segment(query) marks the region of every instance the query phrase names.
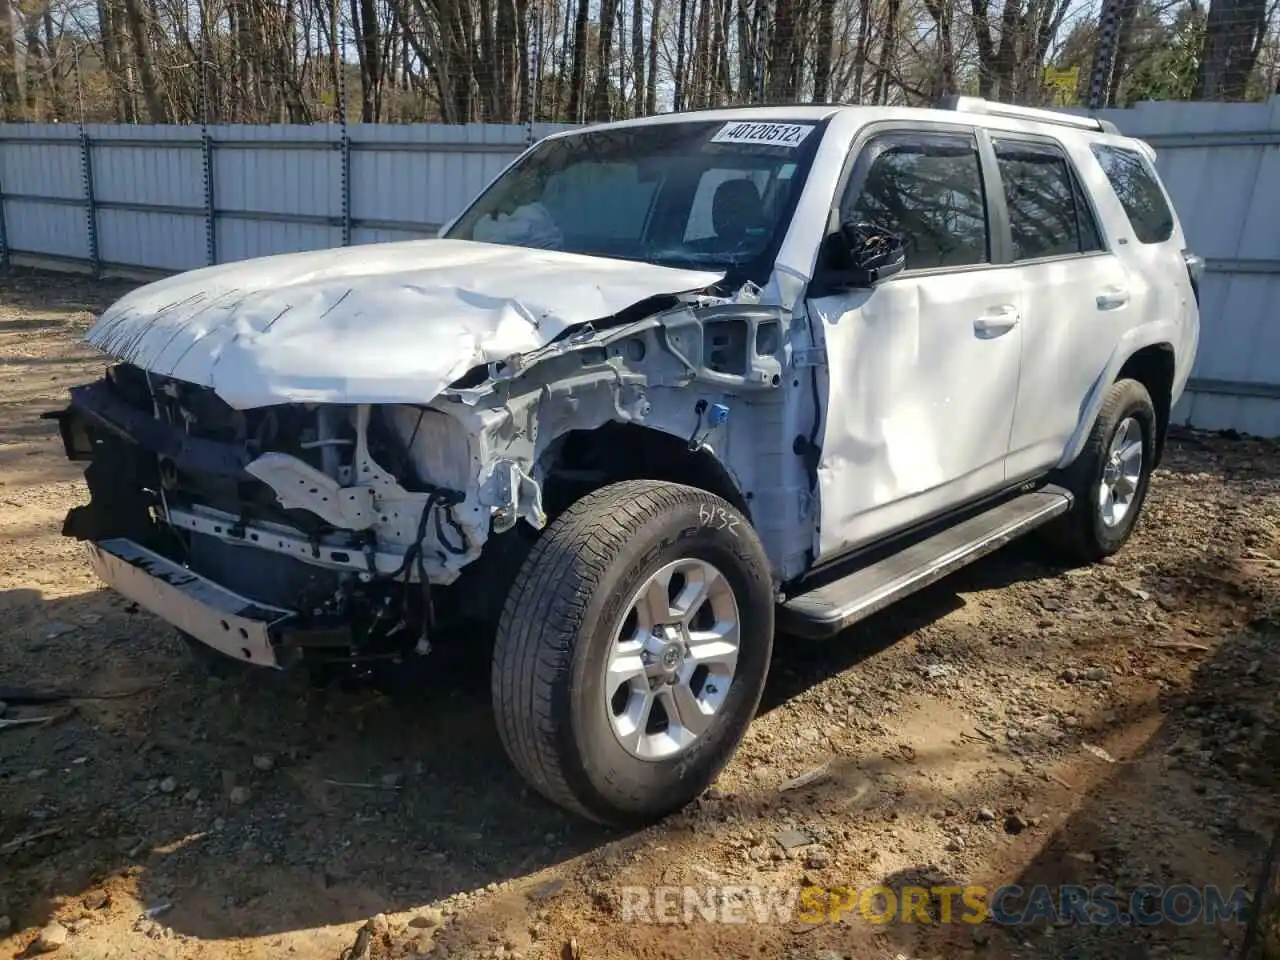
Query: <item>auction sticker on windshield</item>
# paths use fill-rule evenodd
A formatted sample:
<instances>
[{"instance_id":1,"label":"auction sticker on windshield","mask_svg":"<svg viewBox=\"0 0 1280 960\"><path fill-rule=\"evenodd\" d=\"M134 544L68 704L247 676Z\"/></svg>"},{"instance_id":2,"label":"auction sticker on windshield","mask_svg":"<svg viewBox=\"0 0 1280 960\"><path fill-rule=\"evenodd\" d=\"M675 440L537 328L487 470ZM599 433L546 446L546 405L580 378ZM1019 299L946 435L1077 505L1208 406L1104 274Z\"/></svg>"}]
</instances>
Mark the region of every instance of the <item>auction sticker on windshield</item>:
<instances>
[{"instance_id":1,"label":"auction sticker on windshield","mask_svg":"<svg viewBox=\"0 0 1280 960\"><path fill-rule=\"evenodd\" d=\"M802 124L767 122L729 122L711 138L710 143L781 146L791 148L799 146L813 129L812 125Z\"/></svg>"}]
</instances>

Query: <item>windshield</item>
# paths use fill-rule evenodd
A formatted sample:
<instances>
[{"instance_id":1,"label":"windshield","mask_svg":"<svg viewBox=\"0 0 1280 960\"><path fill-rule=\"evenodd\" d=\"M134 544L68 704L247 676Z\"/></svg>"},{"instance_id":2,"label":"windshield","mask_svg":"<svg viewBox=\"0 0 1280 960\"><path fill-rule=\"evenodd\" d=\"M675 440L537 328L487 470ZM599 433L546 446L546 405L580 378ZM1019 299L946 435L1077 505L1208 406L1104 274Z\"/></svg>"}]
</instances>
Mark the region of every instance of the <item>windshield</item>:
<instances>
[{"instance_id":1,"label":"windshield","mask_svg":"<svg viewBox=\"0 0 1280 960\"><path fill-rule=\"evenodd\" d=\"M790 219L820 135L817 122L700 121L656 124L586 132L544 141L488 188L446 233L449 238L532 247L681 266L748 267L774 251Z\"/></svg>"}]
</instances>

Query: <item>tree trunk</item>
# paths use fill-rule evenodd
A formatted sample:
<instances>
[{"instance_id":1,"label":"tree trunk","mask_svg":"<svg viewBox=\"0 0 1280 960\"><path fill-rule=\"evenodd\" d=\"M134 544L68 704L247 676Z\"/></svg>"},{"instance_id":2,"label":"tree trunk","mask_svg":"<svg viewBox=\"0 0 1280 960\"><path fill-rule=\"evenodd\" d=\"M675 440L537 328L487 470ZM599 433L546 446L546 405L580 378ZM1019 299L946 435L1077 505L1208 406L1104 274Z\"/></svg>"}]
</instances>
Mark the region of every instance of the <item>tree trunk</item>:
<instances>
[{"instance_id":1,"label":"tree trunk","mask_svg":"<svg viewBox=\"0 0 1280 960\"><path fill-rule=\"evenodd\" d=\"M496 50L494 74L497 86L494 96L495 112L494 119L500 122L513 122L517 120L515 105L517 92L522 86L521 79L517 74L517 66L520 60L520 50L525 47L523 31L527 22L527 17L518 17L514 0L496 0Z\"/></svg>"},{"instance_id":2,"label":"tree trunk","mask_svg":"<svg viewBox=\"0 0 1280 960\"><path fill-rule=\"evenodd\" d=\"M48 59L48 83L54 120L63 121L68 119L69 115L61 78L57 70L57 53L63 45L55 39L54 28L50 7L46 6L42 13L42 18L44 33L44 46Z\"/></svg>"},{"instance_id":3,"label":"tree trunk","mask_svg":"<svg viewBox=\"0 0 1280 960\"><path fill-rule=\"evenodd\" d=\"M536 36L530 34L530 0L517 0L514 9L517 34L515 40L517 56L513 67L519 74L517 80L520 92L518 120L533 122L536 118L535 107L538 87L541 77L542 36L540 15L538 18Z\"/></svg>"},{"instance_id":4,"label":"tree trunk","mask_svg":"<svg viewBox=\"0 0 1280 960\"><path fill-rule=\"evenodd\" d=\"M996 97L1006 102L1015 102L1018 92L1014 87L1014 75L1017 64L1017 47L1021 22L1021 10L1019 0L1005 0L1001 18L1001 33L999 46L995 55L994 68L996 87L994 92Z\"/></svg>"},{"instance_id":5,"label":"tree trunk","mask_svg":"<svg viewBox=\"0 0 1280 960\"><path fill-rule=\"evenodd\" d=\"M609 70L611 60L613 33L620 4L618 0L602 0L598 55L594 91L593 117L597 121L606 121L610 119L611 109Z\"/></svg>"},{"instance_id":6,"label":"tree trunk","mask_svg":"<svg viewBox=\"0 0 1280 960\"><path fill-rule=\"evenodd\" d=\"M339 0L331 0L330 9L330 68L333 87L334 107L334 117L346 120L342 113L345 109L343 98L342 64L340 46L341 31L340 24L341 12Z\"/></svg>"},{"instance_id":7,"label":"tree trunk","mask_svg":"<svg viewBox=\"0 0 1280 960\"><path fill-rule=\"evenodd\" d=\"M361 121L368 123L377 122L380 114L380 52L377 33L377 13L372 0L350 0L349 9L354 35L361 81Z\"/></svg>"},{"instance_id":8,"label":"tree trunk","mask_svg":"<svg viewBox=\"0 0 1280 960\"><path fill-rule=\"evenodd\" d=\"M825 103L829 100L831 80L833 29L835 0L819 0L819 12L817 38L818 46L814 69L814 90L812 100L815 104Z\"/></svg>"},{"instance_id":9,"label":"tree trunk","mask_svg":"<svg viewBox=\"0 0 1280 960\"><path fill-rule=\"evenodd\" d=\"M662 5L662 0L652 0L653 4L651 14L648 56L648 74L646 79L645 110L646 115L656 114L656 82L658 70L658 38Z\"/></svg>"},{"instance_id":10,"label":"tree trunk","mask_svg":"<svg viewBox=\"0 0 1280 960\"><path fill-rule=\"evenodd\" d=\"M570 95L568 109L568 121L573 122L582 122L585 99L588 13L588 0L578 0L578 6L574 29L572 75L570 81Z\"/></svg>"},{"instance_id":11,"label":"tree trunk","mask_svg":"<svg viewBox=\"0 0 1280 960\"><path fill-rule=\"evenodd\" d=\"M116 105L115 113L117 121L123 123L137 122L131 90L126 79L122 46L124 42L119 25L119 13L115 0L98 0L97 9L104 65L115 95ZM5 52L12 49L12 34L8 32L8 16L0 17L0 56L4 62L0 64L0 93L4 92L7 79L5 72L6 67L11 70L15 59ZM0 0L3 9L8 10L7 0ZM16 99L16 74L14 85Z\"/></svg>"},{"instance_id":12,"label":"tree trunk","mask_svg":"<svg viewBox=\"0 0 1280 960\"><path fill-rule=\"evenodd\" d=\"M716 103L730 104L735 102L729 54L730 23L733 17L733 0L723 0L717 20L716 39Z\"/></svg>"},{"instance_id":13,"label":"tree trunk","mask_svg":"<svg viewBox=\"0 0 1280 960\"><path fill-rule=\"evenodd\" d=\"M873 102L877 105L886 105L889 99L890 69L896 58L897 32L897 22L900 11L901 0L888 0L885 26L881 44L879 62L873 84Z\"/></svg>"},{"instance_id":14,"label":"tree trunk","mask_svg":"<svg viewBox=\"0 0 1280 960\"><path fill-rule=\"evenodd\" d=\"M563 116L560 110L564 92L566 78L568 74L566 63L570 48L570 6L566 3L564 11L564 20L562 25L561 42L557 65L554 74L555 78L554 99L552 117L558 121ZM559 15L559 4L552 4Z\"/></svg>"},{"instance_id":15,"label":"tree trunk","mask_svg":"<svg viewBox=\"0 0 1280 960\"><path fill-rule=\"evenodd\" d=\"M1120 9L1117 27L1117 35L1115 52L1110 80L1103 106L1118 105L1120 84L1126 74L1133 51L1134 30L1137 7L1137 0L1124 0Z\"/></svg>"},{"instance_id":16,"label":"tree trunk","mask_svg":"<svg viewBox=\"0 0 1280 960\"><path fill-rule=\"evenodd\" d=\"M144 98L151 122L159 124L167 123L169 119L164 97L160 89L155 69L151 44L145 19L145 15L138 0L125 0L126 19L132 40Z\"/></svg>"},{"instance_id":17,"label":"tree trunk","mask_svg":"<svg viewBox=\"0 0 1280 960\"><path fill-rule=\"evenodd\" d=\"M924 0L925 8L934 22L937 35L937 50L938 62L936 68L930 74L930 95L935 101L945 94L957 92L955 80L955 56L952 26L954 14L953 0Z\"/></svg>"},{"instance_id":18,"label":"tree trunk","mask_svg":"<svg viewBox=\"0 0 1280 960\"><path fill-rule=\"evenodd\" d=\"M645 88L645 50L643 34L643 6L641 0L632 0L632 55L634 86L634 116L644 116Z\"/></svg>"},{"instance_id":19,"label":"tree trunk","mask_svg":"<svg viewBox=\"0 0 1280 960\"><path fill-rule=\"evenodd\" d=\"M990 27L988 0L971 0L971 8L978 58L978 95L983 98L990 98L994 89L996 76L995 49Z\"/></svg>"},{"instance_id":20,"label":"tree trunk","mask_svg":"<svg viewBox=\"0 0 1280 960\"><path fill-rule=\"evenodd\" d=\"M701 0L697 6L697 15L695 19L694 38L691 55L693 65L692 94L689 104L695 108L709 105L709 75L708 63L710 26L709 21L712 0Z\"/></svg>"},{"instance_id":21,"label":"tree trunk","mask_svg":"<svg viewBox=\"0 0 1280 960\"><path fill-rule=\"evenodd\" d=\"M677 36L677 50L674 83L674 109L678 111L684 108L685 86L685 68L686 36L688 16L688 0L680 0Z\"/></svg>"},{"instance_id":22,"label":"tree trunk","mask_svg":"<svg viewBox=\"0 0 1280 960\"><path fill-rule=\"evenodd\" d=\"M1249 79L1256 63L1259 37L1266 32L1267 14L1265 0L1217 0L1209 6L1196 98L1203 100L1242 100L1245 96Z\"/></svg>"},{"instance_id":23,"label":"tree trunk","mask_svg":"<svg viewBox=\"0 0 1280 960\"><path fill-rule=\"evenodd\" d=\"M793 102L796 98L796 72L797 48L800 37L800 26L797 7L799 0L777 0L768 63L769 78L767 84L767 96L770 103Z\"/></svg>"}]
</instances>

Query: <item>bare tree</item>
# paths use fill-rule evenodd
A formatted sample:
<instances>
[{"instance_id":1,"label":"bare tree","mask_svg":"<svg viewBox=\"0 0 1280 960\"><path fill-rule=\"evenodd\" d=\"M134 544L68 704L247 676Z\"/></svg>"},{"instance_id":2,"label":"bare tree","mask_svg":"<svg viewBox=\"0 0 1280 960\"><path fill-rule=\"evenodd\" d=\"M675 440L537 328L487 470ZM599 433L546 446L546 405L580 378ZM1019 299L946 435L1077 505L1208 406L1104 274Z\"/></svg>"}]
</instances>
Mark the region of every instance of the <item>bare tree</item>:
<instances>
[{"instance_id":1,"label":"bare tree","mask_svg":"<svg viewBox=\"0 0 1280 960\"><path fill-rule=\"evenodd\" d=\"M1267 13L1265 0L1215 0L1209 8L1197 93L1198 99L1223 100L1242 100L1266 35Z\"/></svg>"}]
</instances>

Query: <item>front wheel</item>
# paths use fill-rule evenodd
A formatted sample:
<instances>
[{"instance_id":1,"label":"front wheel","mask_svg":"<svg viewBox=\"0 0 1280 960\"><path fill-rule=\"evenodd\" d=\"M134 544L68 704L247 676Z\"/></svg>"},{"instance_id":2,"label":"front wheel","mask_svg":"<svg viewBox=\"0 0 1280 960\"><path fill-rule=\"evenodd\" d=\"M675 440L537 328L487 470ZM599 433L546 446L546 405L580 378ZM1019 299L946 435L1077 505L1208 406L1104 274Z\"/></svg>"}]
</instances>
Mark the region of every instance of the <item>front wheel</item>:
<instances>
[{"instance_id":1,"label":"front wheel","mask_svg":"<svg viewBox=\"0 0 1280 960\"><path fill-rule=\"evenodd\" d=\"M688 804L714 780L736 749L760 702L772 648L774 597L768 562L758 538L746 519L725 500L695 488L650 481L628 481L604 487L576 502L546 530L525 562L506 600L495 645L491 684L498 729L506 751L529 784L552 801L594 820L622 826L648 823Z\"/></svg>"},{"instance_id":2,"label":"front wheel","mask_svg":"<svg viewBox=\"0 0 1280 960\"><path fill-rule=\"evenodd\" d=\"M1076 461L1065 471L1059 481L1075 496L1072 510L1046 531L1060 551L1075 562L1094 562L1115 553L1130 537L1145 500L1154 463L1157 422L1154 407L1147 389L1137 381L1123 378L1109 387L1088 440Z\"/></svg>"}]
</instances>

